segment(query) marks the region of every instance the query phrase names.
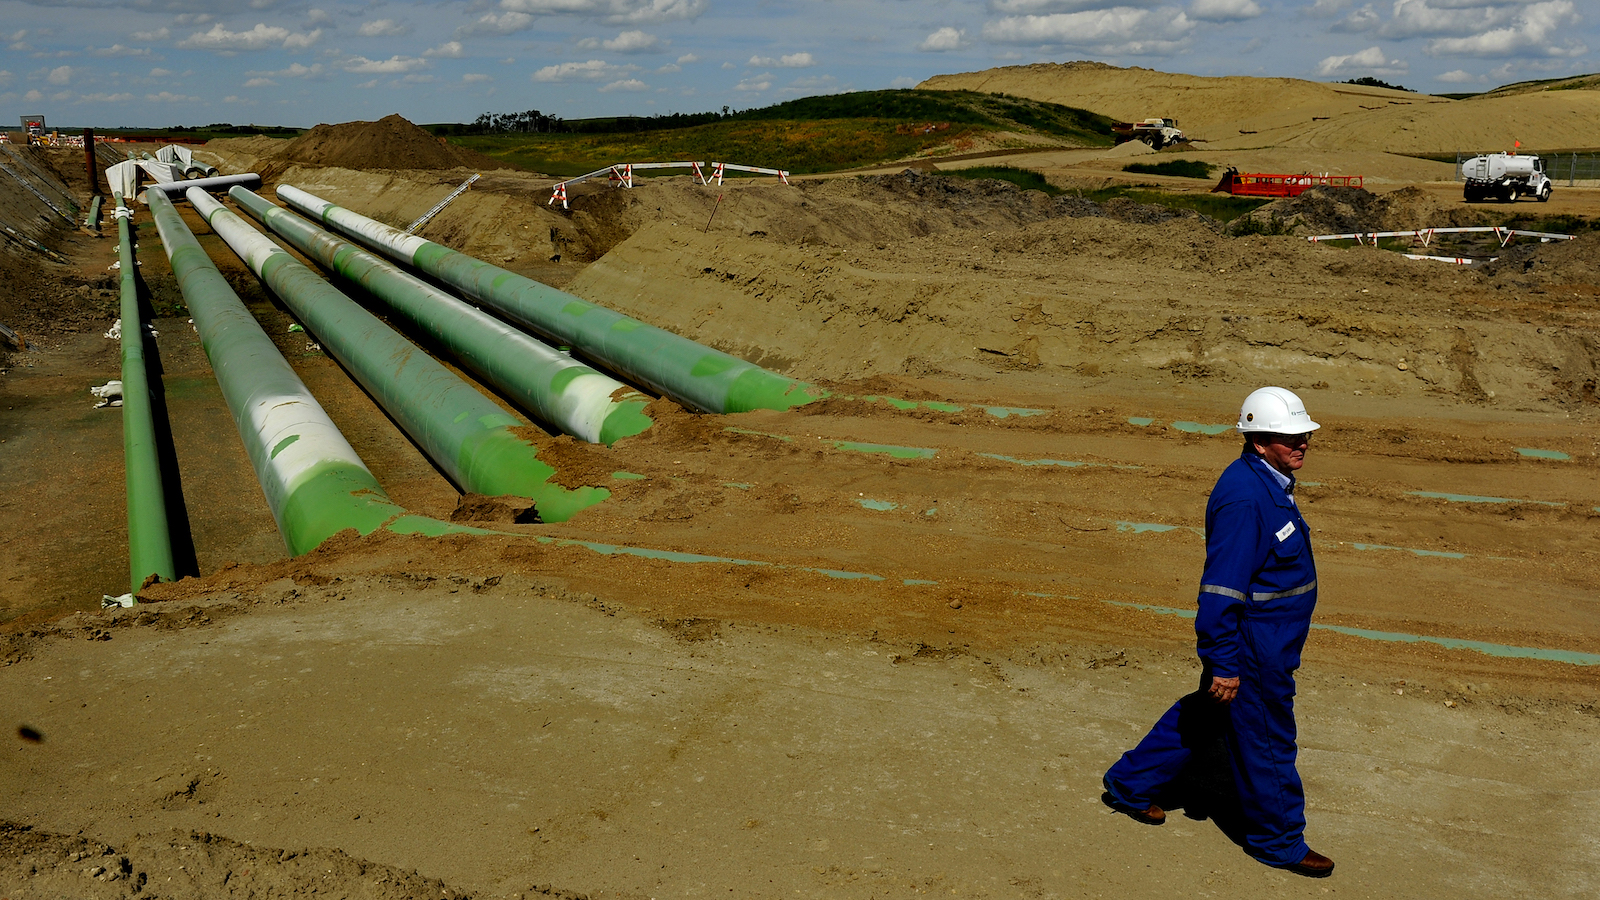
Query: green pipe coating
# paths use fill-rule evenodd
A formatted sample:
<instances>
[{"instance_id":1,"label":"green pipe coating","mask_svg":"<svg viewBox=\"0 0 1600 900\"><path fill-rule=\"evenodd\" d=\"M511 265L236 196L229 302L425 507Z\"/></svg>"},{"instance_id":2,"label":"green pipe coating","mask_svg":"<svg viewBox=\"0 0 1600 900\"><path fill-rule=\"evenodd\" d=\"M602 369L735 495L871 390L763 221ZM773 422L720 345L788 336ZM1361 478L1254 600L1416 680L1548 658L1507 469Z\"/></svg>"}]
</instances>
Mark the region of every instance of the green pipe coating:
<instances>
[{"instance_id":1,"label":"green pipe coating","mask_svg":"<svg viewBox=\"0 0 1600 900\"><path fill-rule=\"evenodd\" d=\"M118 195L116 216L119 236L121 339L121 378L123 385L122 423L127 501L130 593L137 593L151 575L164 581L175 580L176 574L162 474L158 455L147 367L143 345L144 329L137 294L136 268L130 224L132 212Z\"/></svg>"},{"instance_id":2,"label":"green pipe coating","mask_svg":"<svg viewBox=\"0 0 1600 900\"><path fill-rule=\"evenodd\" d=\"M537 459L537 447L513 431L525 425L258 232L199 188L191 188L185 195L213 229L279 297L429 457L462 490L489 495L512 495L533 499L544 522L559 522L609 497L609 490L590 487L567 489L551 481L556 469Z\"/></svg>"},{"instance_id":3,"label":"green pipe coating","mask_svg":"<svg viewBox=\"0 0 1600 900\"><path fill-rule=\"evenodd\" d=\"M398 267L280 208L242 187L233 187L228 194L241 207L319 265L363 287L441 343L467 367L540 420L587 441L608 444L643 431L653 423L642 411L650 400L642 394L423 281L401 271Z\"/></svg>"},{"instance_id":4,"label":"green pipe coating","mask_svg":"<svg viewBox=\"0 0 1600 900\"><path fill-rule=\"evenodd\" d=\"M700 411L730 413L761 409L785 410L815 400L821 393L811 385L782 376L738 358L458 252L346 210L290 185L279 185L276 195L295 209L400 262L413 266L551 341L574 346L613 371Z\"/></svg>"},{"instance_id":5,"label":"green pipe coating","mask_svg":"<svg viewBox=\"0 0 1600 900\"><path fill-rule=\"evenodd\" d=\"M339 531L352 528L367 535L406 511L391 500L212 263L165 194L156 190L145 194L187 306L289 553L295 557L308 552Z\"/></svg>"}]
</instances>

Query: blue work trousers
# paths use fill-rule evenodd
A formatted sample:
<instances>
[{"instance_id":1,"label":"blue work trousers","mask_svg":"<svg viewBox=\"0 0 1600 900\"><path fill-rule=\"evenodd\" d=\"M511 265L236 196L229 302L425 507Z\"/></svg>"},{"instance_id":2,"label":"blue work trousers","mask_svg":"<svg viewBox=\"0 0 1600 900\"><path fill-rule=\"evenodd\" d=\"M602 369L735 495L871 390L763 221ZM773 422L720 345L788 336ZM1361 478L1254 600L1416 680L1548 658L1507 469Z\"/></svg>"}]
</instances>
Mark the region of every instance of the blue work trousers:
<instances>
[{"instance_id":1,"label":"blue work trousers","mask_svg":"<svg viewBox=\"0 0 1600 900\"><path fill-rule=\"evenodd\" d=\"M1296 768L1296 729L1293 711L1293 673L1244 673L1237 697L1229 704L1217 703L1207 692L1212 676L1208 667L1202 674L1200 690L1177 701L1135 748L1125 753L1104 776L1105 788L1118 803L1139 809L1161 804L1165 790L1176 782L1192 759L1220 737L1226 746L1242 817L1239 837L1248 853L1268 865L1286 865L1301 862L1310 850L1302 837L1306 823L1303 786Z\"/></svg>"}]
</instances>

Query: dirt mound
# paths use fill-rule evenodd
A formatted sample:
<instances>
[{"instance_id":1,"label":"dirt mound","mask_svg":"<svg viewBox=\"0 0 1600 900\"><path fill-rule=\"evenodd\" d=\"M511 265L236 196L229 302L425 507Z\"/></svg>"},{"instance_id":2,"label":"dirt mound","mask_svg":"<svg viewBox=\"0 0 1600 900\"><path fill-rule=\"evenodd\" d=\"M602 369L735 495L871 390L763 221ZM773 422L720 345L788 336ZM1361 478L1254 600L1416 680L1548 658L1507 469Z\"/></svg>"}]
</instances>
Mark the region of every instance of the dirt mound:
<instances>
[{"instance_id":1,"label":"dirt mound","mask_svg":"<svg viewBox=\"0 0 1600 900\"><path fill-rule=\"evenodd\" d=\"M1253 212L1230 228L1235 234L1248 227L1247 222L1271 226L1272 231L1302 236L1480 225L1481 214L1471 209L1442 207L1425 191L1414 186L1385 194L1375 194L1360 188L1330 187L1313 187L1297 197L1276 200Z\"/></svg>"},{"instance_id":2,"label":"dirt mound","mask_svg":"<svg viewBox=\"0 0 1600 900\"><path fill-rule=\"evenodd\" d=\"M283 850L257 847L207 833L175 831L155 836L140 836L121 849L79 836L58 834L0 821L0 890L16 895L44 893L87 898L117 898L158 895L167 899L290 896L329 892L345 897L390 900L424 897L445 900L471 896L417 873L357 859L337 849Z\"/></svg>"},{"instance_id":3,"label":"dirt mound","mask_svg":"<svg viewBox=\"0 0 1600 900\"><path fill-rule=\"evenodd\" d=\"M799 182L792 186L748 182L719 194L692 184L688 179L653 179L632 190L617 190L601 185L573 198L568 220L558 227L558 250L570 259L596 260L644 227L664 222L685 223L710 234L730 231L793 246L878 247L911 239L968 230L994 233L1061 218L1104 217L1131 223L1156 224L1180 217L1215 228L1215 221L1190 211L1117 199L1101 204L1070 193L1052 197L998 179L970 179L907 169L901 173Z\"/></svg>"},{"instance_id":4,"label":"dirt mound","mask_svg":"<svg viewBox=\"0 0 1600 900\"><path fill-rule=\"evenodd\" d=\"M359 121L333 125L321 124L292 141L282 149L281 161L291 163L359 169L446 169L459 168L496 169L500 164L482 154L452 146L395 113L375 122Z\"/></svg>"}]
</instances>

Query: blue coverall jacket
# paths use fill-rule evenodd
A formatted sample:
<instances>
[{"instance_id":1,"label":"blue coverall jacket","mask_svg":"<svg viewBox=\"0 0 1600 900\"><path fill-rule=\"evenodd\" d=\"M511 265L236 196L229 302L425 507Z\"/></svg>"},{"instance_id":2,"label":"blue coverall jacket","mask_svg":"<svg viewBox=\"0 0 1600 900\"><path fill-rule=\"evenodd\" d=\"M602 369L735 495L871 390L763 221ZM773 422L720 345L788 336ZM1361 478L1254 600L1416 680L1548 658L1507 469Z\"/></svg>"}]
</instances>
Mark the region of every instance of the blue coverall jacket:
<instances>
[{"instance_id":1,"label":"blue coverall jacket","mask_svg":"<svg viewBox=\"0 0 1600 900\"><path fill-rule=\"evenodd\" d=\"M1279 485L1264 459L1248 452L1225 469L1212 492L1206 511L1207 559L1198 597L1197 648L1203 664L1201 692L1176 703L1137 747L1127 753L1106 773L1105 786L1117 802L1141 809L1157 802L1165 788L1178 778L1196 747L1196 716L1215 720L1226 742L1245 823L1245 850L1270 865L1299 863L1309 850L1302 837L1305 824L1303 787L1296 768L1296 729L1293 711L1294 681L1317 597L1317 577L1307 527L1289 493ZM1213 676L1241 678L1237 697L1224 707L1203 695Z\"/></svg>"}]
</instances>

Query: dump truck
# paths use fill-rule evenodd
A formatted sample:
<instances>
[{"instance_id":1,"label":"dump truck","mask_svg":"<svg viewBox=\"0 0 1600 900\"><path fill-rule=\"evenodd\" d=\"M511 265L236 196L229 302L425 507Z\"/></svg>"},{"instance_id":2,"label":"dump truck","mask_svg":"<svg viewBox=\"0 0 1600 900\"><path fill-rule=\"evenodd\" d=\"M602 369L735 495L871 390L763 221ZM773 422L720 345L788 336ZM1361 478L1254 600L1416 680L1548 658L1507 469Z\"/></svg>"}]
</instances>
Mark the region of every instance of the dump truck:
<instances>
[{"instance_id":1,"label":"dump truck","mask_svg":"<svg viewBox=\"0 0 1600 900\"><path fill-rule=\"evenodd\" d=\"M1138 122L1128 123L1116 123L1111 127L1120 140L1142 140L1157 150L1184 140L1183 133L1179 130L1175 118L1153 117Z\"/></svg>"},{"instance_id":2,"label":"dump truck","mask_svg":"<svg viewBox=\"0 0 1600 900\"><path fill-rule=\"evenodd\" d=\"M1493 199L1508 202L1524 195L1532 196L1541 202L1549 201L1552 189L1550 180L1546 174L1543 160L1534 155L1501 152L1473 157L1461 163L1461 174L1465 183L1463 193L1465 201L1472 202Z\"/></svg>"}]
</instances>

